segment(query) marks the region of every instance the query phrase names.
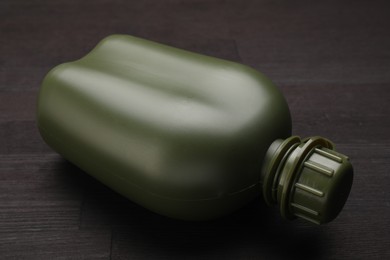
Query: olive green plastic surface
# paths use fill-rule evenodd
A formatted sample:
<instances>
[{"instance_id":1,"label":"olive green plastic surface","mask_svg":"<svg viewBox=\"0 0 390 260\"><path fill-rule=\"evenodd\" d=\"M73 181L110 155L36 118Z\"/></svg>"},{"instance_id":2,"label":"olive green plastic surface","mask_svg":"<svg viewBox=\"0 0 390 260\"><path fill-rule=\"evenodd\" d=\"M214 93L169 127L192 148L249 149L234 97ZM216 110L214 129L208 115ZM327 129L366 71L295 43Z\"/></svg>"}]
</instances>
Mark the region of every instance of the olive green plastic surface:
<instances>
[{"instance_id":1,"label":"olive green plastic surface","mask_svg":"<svg viewBox=\"0 0 390 260\"><path fill-rule=\"evenodd\" d=\"M287 104L279 91L266 77L253 69L243 65L182 50L130 36L114 35L104 39L89 54L77 61L61 64L50 71L43 81L38 102L38 126L44 140L56 151L94 177L131 200L155 212L178 219L199 220L215 218L229 213L243 206L261 192L260 183L261 169L266 152L273 141L291 136L291 120Z\"/></svg>"}]
</instances>

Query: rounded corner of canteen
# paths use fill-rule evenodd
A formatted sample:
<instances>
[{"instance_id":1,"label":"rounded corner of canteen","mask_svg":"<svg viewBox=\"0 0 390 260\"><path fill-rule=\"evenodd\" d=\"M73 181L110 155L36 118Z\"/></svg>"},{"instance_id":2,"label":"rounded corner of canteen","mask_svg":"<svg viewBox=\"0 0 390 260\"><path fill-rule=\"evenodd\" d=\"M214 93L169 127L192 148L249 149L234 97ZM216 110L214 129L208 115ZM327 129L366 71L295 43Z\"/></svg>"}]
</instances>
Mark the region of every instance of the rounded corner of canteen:
<instances>
[{"instance_id":1,"label":"rounded corner of canteen","mask_svg":"<svg viewBox=\"0 0 390 260\"><path fill-rule=\"evenodd\" d=\"M39 130L44 140L57 152L95 178L122 195L152 211L173 218L188 220L208 220L226 215L242 207L261 193L268 205L277 204L283 217L290 219L299 217L317 224L329 222L338 215L347 199L352 183L353 169L347 157L335 151L333 145L329 140L316 136L304 139L291 135L292 122L288 106L282 94L267 77L248 66L179 49L128 35L113 35L105 38L87 55L78 60L60 65L51 70L43 81L38 99L37 116Z\"/></svg>"}]
</instances>

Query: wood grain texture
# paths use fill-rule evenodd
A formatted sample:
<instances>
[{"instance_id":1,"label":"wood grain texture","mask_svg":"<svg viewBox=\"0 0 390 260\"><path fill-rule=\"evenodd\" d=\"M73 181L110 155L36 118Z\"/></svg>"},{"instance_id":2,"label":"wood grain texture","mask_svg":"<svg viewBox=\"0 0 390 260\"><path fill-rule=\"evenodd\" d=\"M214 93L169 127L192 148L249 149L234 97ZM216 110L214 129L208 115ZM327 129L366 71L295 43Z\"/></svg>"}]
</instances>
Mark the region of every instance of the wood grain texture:
<instances>
[{"instance_id":1,"label":"wood grain texture","mask_svg":"<svg viewBox=\"0 0 390 260\"><path fill-rule=\"evenodd\" d=\"M191 259L292 259L390 259L390 172L390 5L388 1L336 0L325 1L249 0L245 1L225 0L157 0L135 1L113 0L64 0L52 1L2 0L0 4L0 258L5 259ZM198 52L250 65L268 75L280 88L287 98L293 117L293 133L301 136L322 135L334 141L339 151L349 155L355 169L355 179L349 200L339 217L331 223L323 226L313 226L302 221L287 222L281 219L276 209L269 208L259 199L234 214L214 221L197 223L176 221L151 213L116 194L63 159L44 144L36 128L35 117L35 105L40 82L52 66L84 56L101 38L114 33L130 34Z\"/></svg>"}]
</instances>

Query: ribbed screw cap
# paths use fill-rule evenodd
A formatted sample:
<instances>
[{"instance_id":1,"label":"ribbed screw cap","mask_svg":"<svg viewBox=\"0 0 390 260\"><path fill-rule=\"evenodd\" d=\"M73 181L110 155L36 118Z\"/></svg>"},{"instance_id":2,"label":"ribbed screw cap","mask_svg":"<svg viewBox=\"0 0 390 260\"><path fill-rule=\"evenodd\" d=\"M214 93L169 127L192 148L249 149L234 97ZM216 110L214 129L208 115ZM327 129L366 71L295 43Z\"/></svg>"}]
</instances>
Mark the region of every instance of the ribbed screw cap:
<instances>
[{"instance_id":1,"label":"ribbed screw cap","mask_svg":"<svg viewBox=\"0 0 390 260\"><path fill-rule=\"evenodd\" d=\"M317 224L321 224L329 222L335 218L342 209L348 197L351 188L353 177L353 169L347 157L333 150L333 144L329 141L321 137L312 137L301 141L297 136L284 140L276 140L274 145L270 147L272 156L268 155L271 159L265 170L264 180L269 183L263 183L264 193L267 202L278 203L282 214L285 218L291 219L295 217L299 217ZM284 149L284 154L277 153ZM271 190L269 187L272 178Z\"/></svg>"}]
</instances>

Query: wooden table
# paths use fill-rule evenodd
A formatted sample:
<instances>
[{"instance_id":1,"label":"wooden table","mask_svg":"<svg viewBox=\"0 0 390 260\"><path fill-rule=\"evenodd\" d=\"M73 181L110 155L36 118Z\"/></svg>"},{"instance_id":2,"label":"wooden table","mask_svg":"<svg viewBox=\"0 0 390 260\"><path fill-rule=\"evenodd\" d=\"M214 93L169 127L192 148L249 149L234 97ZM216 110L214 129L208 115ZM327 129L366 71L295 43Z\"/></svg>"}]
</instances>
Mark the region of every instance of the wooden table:
<instances>
[{"instance_id":1,"label":"wooden table","mask_svg":"<svg viewBox=\"0 0 390 260\"><path fill-rule=\"evenodd\" d=\"M330 259L390 259L390 42L390 1L288 1L178 0L162 1L86 0L82 1L64 0L52 1L2 0L0 4L0 259L50 259L54 258L127 259L182 258L260 259L287 258ZM43 142L36 128L35 115L36 98L42 78L52 66L84 56L101 38L114 33L131 34L186 49L247 64L265 73L280 87L287 99L291 109L295 134L302 136L321 135L335 141L339 151L350 156L355 169L354 185L344 210L332 223L322 226L314 226L299 220L289 222L281 219L277 209L270 209L259 199L236 213L225 218L203 223L181 222L162 217L148 211L119 196L60 157Z\"/></svg>"}]
</instances>

